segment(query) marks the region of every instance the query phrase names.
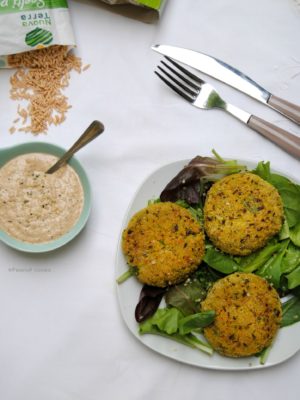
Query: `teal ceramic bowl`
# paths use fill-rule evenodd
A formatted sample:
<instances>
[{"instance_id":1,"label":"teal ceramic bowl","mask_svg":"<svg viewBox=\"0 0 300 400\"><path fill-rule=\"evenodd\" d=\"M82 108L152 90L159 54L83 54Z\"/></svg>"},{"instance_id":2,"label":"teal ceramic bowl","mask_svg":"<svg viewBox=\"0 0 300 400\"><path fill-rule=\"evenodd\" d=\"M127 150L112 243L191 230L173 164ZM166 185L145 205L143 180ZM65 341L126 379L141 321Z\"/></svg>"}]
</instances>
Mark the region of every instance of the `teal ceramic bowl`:
<instances>
[{"instance_id":1,"label":"teal ceramic bowl","mask_svg":"<svg viewBox=\"0 0 300 400\"><path fill-rule=\"evenodd\" d=\"M32 253L37 253L48 252L57 249L66 244L78 235L80 231L84 228L89 216L91 205L91 190L88 178L83 168L77 159L73 156L69 163L70 166L74 168L80 179L84 192L84 203L82 212L79 219L72 229L64 235L57 239L50 242L34 244L20 241L13 238L0 230L0 240L12 248L25 252ZM45 153L60 157L66 150L58 146L42 142L32 142L1 149L0 150L0 168L11 159L23 154L32 153Z\"/></svg>"}]
</instances>

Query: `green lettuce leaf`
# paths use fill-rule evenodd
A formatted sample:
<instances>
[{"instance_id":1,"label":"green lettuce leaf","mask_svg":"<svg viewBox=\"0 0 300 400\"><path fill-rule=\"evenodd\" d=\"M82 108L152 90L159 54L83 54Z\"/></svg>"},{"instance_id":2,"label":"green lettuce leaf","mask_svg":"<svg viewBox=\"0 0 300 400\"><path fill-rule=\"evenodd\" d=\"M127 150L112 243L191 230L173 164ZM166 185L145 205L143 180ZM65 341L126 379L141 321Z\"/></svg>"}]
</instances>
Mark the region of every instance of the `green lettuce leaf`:
<instances>
[{"instance_id":1,"label":"green lettuce leaf","mask_svg":"<svg viewBox=\"0 0 300 400\"><path fill-rule=\"evenodd\" d=\"M292 298L285 302L282 307L283 312L282 316L281 327L283 327L288 326L300 321L300 298L294 297L292 297Z\"/></svg>"},{"instance_id":2,"label":"green lettuce leaf","mask_svg":"<svg viewBox=\"0 0 300 400\"><path fill-rule=\"evenodd\" d=\"M287 178L278 174L271 173L270 168L270 162L260 162L257 166L252 172L256 174L271 184L276 187L282 199L286 218L289 227L295 226L300 220L300 186L294 183Z\"/></svg>"}]
</instances>

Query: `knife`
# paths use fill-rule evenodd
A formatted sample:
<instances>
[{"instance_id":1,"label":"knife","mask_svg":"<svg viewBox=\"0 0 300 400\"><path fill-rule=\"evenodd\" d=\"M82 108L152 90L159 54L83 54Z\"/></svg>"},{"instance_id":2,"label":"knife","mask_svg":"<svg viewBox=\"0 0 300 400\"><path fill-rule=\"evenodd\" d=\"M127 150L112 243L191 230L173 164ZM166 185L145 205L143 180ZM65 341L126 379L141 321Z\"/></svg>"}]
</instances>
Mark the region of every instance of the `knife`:
<instances>
[{"instance_id":1,"label":"knife","mask_svg":"<svg viewBox=\"0 0 300 400\"><path fill-rule=\"evenodd\" d=\"M174 46L157 44L151 47L153 50L159 53L179 61L229 85L276 110L294 122L300 125L300 106L297 105L280 98L274 95L269 92L243 73L235 68L218 59L200 52Z\"/></svg>"}]
</instances>

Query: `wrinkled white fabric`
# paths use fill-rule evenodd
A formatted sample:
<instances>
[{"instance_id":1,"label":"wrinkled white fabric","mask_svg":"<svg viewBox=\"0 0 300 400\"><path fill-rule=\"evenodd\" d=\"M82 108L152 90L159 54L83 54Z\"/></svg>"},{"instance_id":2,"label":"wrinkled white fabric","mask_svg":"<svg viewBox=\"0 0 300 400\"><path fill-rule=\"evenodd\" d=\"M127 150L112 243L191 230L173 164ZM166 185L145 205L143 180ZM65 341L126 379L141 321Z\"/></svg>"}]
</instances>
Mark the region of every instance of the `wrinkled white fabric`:
<instances>
[{"instance_id":1,"label":"wrinkled white fabric","mask_svg":"<svg viewBox=\"0 0 300 400\"><path fill-rule=\"evenodd\" d=\"M94 118L100 120L107 126L104 134L77 154L90 179L93 190L93 207L86 229L70 244L52 253L40 255L21 254L0 243L0 398L4 400L77 400L122 399L139 400L166 399L210 399L219 400L241 398L245 400L295 398L299 397L298 377L300 365L300 354L273 368L247 372L228 372L200 369L170 360L148 349L131 334L123 322L117 302L115 278L115 255L123 219L129 204L141 182L155 169L172 161L191 158L198 154L209 155L212 147L225 157L270 161L272 166L297 178L299 174L299 162L276 146L221 111L201 111L186 103L156 78L153 72L161 57L150 49L151 44L163 43L192 48L215 56L242 70L271 92L290 101L300 103L300 55L299 51L300 15L294 0L254 0L246 2L235 0L169 0L160 20L155 24L146 24L120 15L94 1L70 1L70 10L77 43L77 53L90 68L82 74L72 74L67 92L72 106L63 125L51 128L46 136L35 137L18 132L10 136L9 129L16 114L17 104L9 98L9 78L12 71L0 70L0 98L1 110L0 129L1 147L38 140L69 147ZM269 108L211 78L207 78L229 102L300 135L300 128Z\"/></svg>"}]
</instances>

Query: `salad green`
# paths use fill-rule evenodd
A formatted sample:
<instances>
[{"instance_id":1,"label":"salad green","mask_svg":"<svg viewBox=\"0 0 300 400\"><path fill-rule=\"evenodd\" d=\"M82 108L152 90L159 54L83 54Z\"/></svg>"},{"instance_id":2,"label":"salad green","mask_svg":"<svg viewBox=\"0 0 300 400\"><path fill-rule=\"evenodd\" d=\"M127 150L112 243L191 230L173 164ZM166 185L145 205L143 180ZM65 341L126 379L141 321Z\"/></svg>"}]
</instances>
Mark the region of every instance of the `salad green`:
<instances>
[{"instance_id":1,"label":"salad green","mask_svg":"<svg viewBox=\"0 0 300 400\"><path fill-rule=\"evenodd\" d=\"M204 312L185 317L177 308L161 308L156 311L154 315L140 324L139 330L140 334L154 334L170 338L186 345L203 351L209 354L213 353L211 346L201 340L192 333L210 324L214 318L214 312L212 311Z\"/></svg>"},{"instance_id":2,"label":"salad green","mask_svg":"<svg viewBox=\"0 0 300 400\"><path fill-rule=\"evenodd\" d=\"M226 254L214 247L212 243L207 239L204 260L198 270L184 283L167 288L163 295L167 306L163 308L158 308L160 300L156 302L158 307L152 309L148 318L139 324L139 332L160 335L212 354L213 351L209 345L201 340L200 331L214 320L214 311L200 312L200 304L215 281L227 275L238 271L249 273L254 273L266 279L275 287L282 299L283 316L281 324L282 328L300 321L300 186L284 176L271 172L270 162L259 162L254 170L250 171L276 187L282 199L285 219L280 233L271 239L265 247L247 256L234 256ZM192 160L166 187L157 201L173 201L189 210L199 222L203 223L203 207L206 192L214 181L225 175L245 170L246 168L237 164L235 160L225 161L214 151L215 159L199 156ZM258 355L263 364L270 349L266 349ZM133 274L132 270L122 275L127 277ZM119 281L123 281L122 276Z\"/></svg>"}]
</instances>

